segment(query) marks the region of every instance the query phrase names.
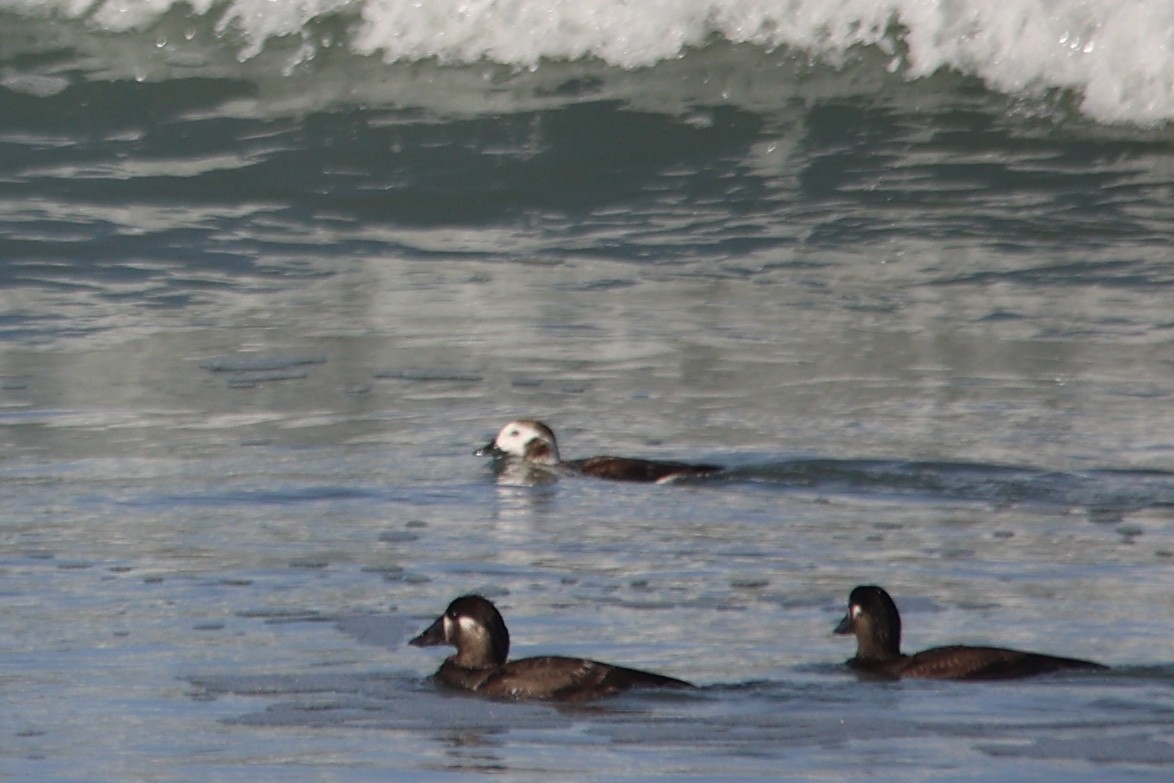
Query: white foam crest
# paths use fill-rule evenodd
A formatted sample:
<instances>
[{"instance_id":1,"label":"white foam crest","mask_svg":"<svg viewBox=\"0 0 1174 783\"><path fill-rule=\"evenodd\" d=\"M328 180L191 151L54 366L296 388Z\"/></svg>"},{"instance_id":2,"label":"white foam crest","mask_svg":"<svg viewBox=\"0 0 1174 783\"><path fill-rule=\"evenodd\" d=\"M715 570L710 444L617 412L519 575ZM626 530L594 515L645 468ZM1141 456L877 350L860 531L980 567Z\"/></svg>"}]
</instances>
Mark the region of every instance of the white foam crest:
<instances>
[{"instance_id":1,"label":"white foam crest","mask_svg":"<svg viewBox=\"0 0 1174 783\"><path fill-rule=\"evenodd\" d=\"M914 79L947 67L979 78L995 89L1016 94L1064 87L1082 96L1082 110L1100 121L1152 124L1174 120L1174 2L1167 0L870 0L457 0L0 0L0 9L83 18L95 28L111 31L146 30L168 12L211 17L218 32L236 38L242 60L255 56L273 39L299 35L312 43L314 23L342 19L351 51L392 61L436 60L442 63L466 64L489 61L521 67L538 67L544 59L571 60L592 57L622 68L643 67L677 57L716 38L768 47L789 46L837 61L854 46L875 45L891 56L890 68Z\"/></svg>"},{"instance_id":2,"label":"white foam crest","mask_svg":"<svg viewBox=\"0 0 1174 783\"><path fill-rule=\"evenodd\" d=\"M906 27L907 73L913 77L926 75L944 66L981 77L989 86L1009 94L1047 88L1067 88L1083 95L1082 110L1099 120L1153 123L1174 119L1174 4L1168 0L1083 1L1079 0L1020 0L1000 3L901 3L900 21Z\"/></svg>"}]
</instances>

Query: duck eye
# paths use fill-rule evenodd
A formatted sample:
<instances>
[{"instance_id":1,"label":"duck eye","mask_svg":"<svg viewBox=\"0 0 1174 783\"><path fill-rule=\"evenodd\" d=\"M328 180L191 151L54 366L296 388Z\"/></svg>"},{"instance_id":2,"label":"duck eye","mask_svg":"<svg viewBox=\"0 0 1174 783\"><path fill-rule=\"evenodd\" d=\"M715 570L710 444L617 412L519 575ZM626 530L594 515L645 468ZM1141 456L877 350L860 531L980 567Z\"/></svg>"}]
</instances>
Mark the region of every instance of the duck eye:
<instances>
[{"instance_id":1,"label":"duck eye","mask_svg":"<svg viewBox=\"0 0 1174 783\"><path fill-rule=\"evenodd\" d=\"M852 605L850 609L851 616L854 618L858 618L862 616L863 612L861 605Z\"/></svg>"},{"instance_id":2,"label":"duck eye","mask_svg":"<svg viewBox=\"0 0 1174 783\"><path fill-rule=\"evenodd\" d=\"M514 428L509 434L510 437L518 437L520 434L518 430Z\"/></svg>"}]
</instances>

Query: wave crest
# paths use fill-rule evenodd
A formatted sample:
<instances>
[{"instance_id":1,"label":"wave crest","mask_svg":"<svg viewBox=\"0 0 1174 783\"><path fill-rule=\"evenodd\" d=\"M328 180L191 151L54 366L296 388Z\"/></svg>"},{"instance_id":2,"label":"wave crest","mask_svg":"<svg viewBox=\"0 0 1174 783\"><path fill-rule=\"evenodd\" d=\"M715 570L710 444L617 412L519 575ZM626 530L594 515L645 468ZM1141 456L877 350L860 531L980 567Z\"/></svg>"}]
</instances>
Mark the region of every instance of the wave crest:
<instances>
[{"instance_id":1,"label":"wave crest","mask_svg":"<svg viewBox=\"0 0 1174 783\"><path fill-rule=\"evenodd\" d=\"M1157 125L1174 118L1174 4L1167 0L1007 0L997 3L975 3L958 0L845 0L836 4L820 0L587 0L96 0L0 0L0 9L27 14L49 13L84 20L99 32L147 31L165 16L181 13L211 18L223 41L236 41L238 58L252 59L273 40L302 35L308 47L300 59L312 58L318 45L316 27L328 22L343 29L341 42L353 52L394 62L431 60L454 64L490 62L535 69L545 60L597 59L620 68L639 68L676 58L715 39L770 48L790 47L836 62L857 46L874 46L887 54L889 69L914 80L945 68L978 77L993 88L1013 95L1065 88L1081 96L1082 111L1099 121Z\"/></svg>"}]
</instances>

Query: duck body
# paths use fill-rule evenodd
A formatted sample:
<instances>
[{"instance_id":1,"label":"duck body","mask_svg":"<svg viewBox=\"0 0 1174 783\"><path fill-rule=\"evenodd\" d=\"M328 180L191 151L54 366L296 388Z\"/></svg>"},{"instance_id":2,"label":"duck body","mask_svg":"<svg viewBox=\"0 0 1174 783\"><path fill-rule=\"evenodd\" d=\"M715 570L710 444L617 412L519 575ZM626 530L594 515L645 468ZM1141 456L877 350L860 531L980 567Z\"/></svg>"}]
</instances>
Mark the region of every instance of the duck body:
<instances>
[{"instance_id":1,"label":"duck body","mask_svg":"<svg viewBox=\"0 0 1174 783\"><path fill-rule=\"evenodd\" d=\"M960 680L966 681L1015 679L1066 670L1103 670L1108 668L1101 664L1086 660L997 647L954 645L931 648L912 655L900 653L901 619L894 602L886 591L877 586L859 586L852 591L847 614L835 628L836 634L855 634L858 646L857 655L847 661L848 665L862 675L883 679L918 678Z\"/></svg>"},{"instance_id":2,"label":"duck body","mask_svg":"<svg viewBox=\"0 0 1174 783\"><path fill-rule=\"evenodd\" d=\"M452 645L458 652L446 659L434 676L435 680L448 687L490 698L521 700L552 700L566 702L581 702L609 696L634 688L693 688L690 683L671 677L587 659L558 656L541 656L508 661L509 635L500 614L490 601L480 596L470 595L457 598L431 626L408 643L417 646Z\"/></svg>"},{"instance_id":3,"label":"duck body","mask_svg":"<svg viewBox=\"0 0 1174 783\"><path fill-rule=\"evenodd\" d=\"M535 420L516 420L507 424L490 443L475 452L476 456L491 456L504 461L520 461L526 465L555 474L583 475L608 480L656 483L668 483L682 478L708 476L724 470L720 465L663 461L605 455L566 461L561 460L553 431L547 425Z\"/></svg>"},{"instance_id":4,"label":"duck body","mask_svg":"<svg viewBox=\"0 0 1174 783\"><path fill-rule=\"evenodd\" d=\"M972 681L1014 679L1073 669L1107 669L1103 665L1084 660L996 647L953 645L928 649L913 655L900 655L896 659L881 661L853 658L848 661L848 665L862 674L883 679L915 678Z\"/></svg>"},{"instance_id":5,"label":"duck body","mask_svg":"<svg viewBox=\"0 0 1174 783\"><path fill-rule=\"evenodd\" d=\"M472 692L489 698L523 700L550 700L566 702L588 701L613 695L635 688L691 688L690 684L674 678L591 660L557 656L540 656L521 659L488 669L467 669L446 659L434 676L437 681L450 688Z\"/></svg>"},{"instance_id":6,"label":"duck body","mask_svg":"<svg viewBox=\"0 0 1174 783\"><path fill-rule=\"evenodd\" d=\"M602 455L563 463L578 473L600 479L639 482L665 483L682 478L708 476L719 472L723 469L718 465L694 464L671 461L658 461L635 458Z\"/></svg>"}]
</instances>

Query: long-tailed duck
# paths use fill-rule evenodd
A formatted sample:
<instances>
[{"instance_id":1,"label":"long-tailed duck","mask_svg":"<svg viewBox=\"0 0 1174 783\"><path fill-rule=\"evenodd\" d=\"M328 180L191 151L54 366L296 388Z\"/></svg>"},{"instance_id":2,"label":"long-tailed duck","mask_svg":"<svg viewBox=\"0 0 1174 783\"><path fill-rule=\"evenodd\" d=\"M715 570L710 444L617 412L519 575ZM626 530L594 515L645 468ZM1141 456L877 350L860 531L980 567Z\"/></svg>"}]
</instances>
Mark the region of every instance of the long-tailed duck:
<instances>
[{"instance_id":1,"label":"long-tailed duck","mask_svg":"<svg viewBox=\"0 0 1174 783\"><path fill-rule=\"evenodd\" d=\"M529 466L534 466L552 473L580 474L610 480L665 483L686 477L710 476L723 470L722 466L610 456L597 456L578 460L562 461L560 457L554 433L547 425L535 420L516 420L505 425L490 443L474 452L476 456L492 456L504 461L519 460Z\"/></svg>"}]
</instances>

